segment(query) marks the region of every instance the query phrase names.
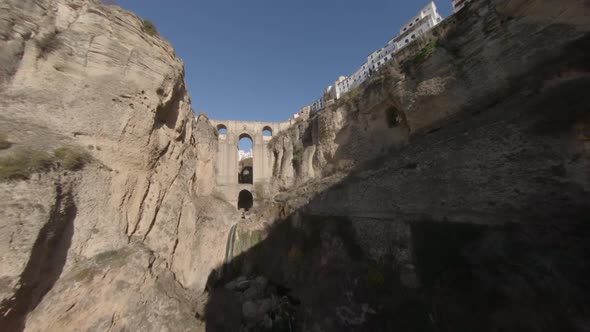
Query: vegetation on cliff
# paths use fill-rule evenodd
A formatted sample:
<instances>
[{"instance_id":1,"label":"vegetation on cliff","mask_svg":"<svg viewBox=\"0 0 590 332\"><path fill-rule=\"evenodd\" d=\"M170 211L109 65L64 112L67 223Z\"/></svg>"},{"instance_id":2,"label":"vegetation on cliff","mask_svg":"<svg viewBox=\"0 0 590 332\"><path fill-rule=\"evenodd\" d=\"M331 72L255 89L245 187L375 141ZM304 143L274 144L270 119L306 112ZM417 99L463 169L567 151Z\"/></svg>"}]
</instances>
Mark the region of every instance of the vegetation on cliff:
<instances>
[{"instance_id":1,"label":"vegetation on cliff","mask_svg":"<svg viewBox=\"0 0 590 332\"><path fill-rule=\"evenodd\" d=\"M70 147L61 147L55 150L52 154L33 148L24 146L15 148L11 153L4 157L0 158L0 181L13 180L24 180L29 179L32 174L45 172L53 169L62 168L66 170L75 171L80 169L91 160L90 154L78 148Z\"/></svg>"},{"instance_id":2,"label":"vegetation on cliff","mask_svg":"<svg viewBox=\"0 0 590 332\"><path fill-rule=\"evenodd\" d=\"M153 23L149 20L148 19L144 19L142 22L144 31L151 36L159 35L157 29Z\"/></svg>"},{"instance_id":3,"label":"vegetation on cliff","mask_svg":"<svg viewBox=\"0 0 590 332\"><path fill-rule=\"evenodd\" d=\"M80 169L87 163L91 160L91 156L85 151L81 149L73 147L60 147L54 151L55 160L59 163L59 165L68 170L74 171Z\"/></svg>"},{"instance_id":4,"label":"vegetation on cliff","mask_svg":"<svg viewBox=\"0 0 590 332\"><path fill-rule=\"evenodd\" d=\"M53 30L41 36L35 41L40 51L38 57L44 57L48 54L58 49L62 44L58 37L58 33L57 30Z\"/></svg>"},{"instance_id":5,"label":"vegetation on cliff","mask_svg":"<svg viewBox=\"0 0 590 332\"><path fill-rule=\"evenodd\" d=\"M414 58L414 63L419 64L423 62L427 59L433 54L436 49L437 45L437 41L435 40L430 42L418 52Z\"/></svg>"}]
</instances>

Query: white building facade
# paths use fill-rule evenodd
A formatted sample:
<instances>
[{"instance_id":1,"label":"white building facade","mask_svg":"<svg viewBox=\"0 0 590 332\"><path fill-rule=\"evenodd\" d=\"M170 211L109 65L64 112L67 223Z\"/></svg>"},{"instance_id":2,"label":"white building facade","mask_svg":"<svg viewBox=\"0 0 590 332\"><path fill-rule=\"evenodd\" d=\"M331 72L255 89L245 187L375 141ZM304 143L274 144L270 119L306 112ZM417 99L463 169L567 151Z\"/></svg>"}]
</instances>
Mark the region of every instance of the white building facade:
<instances>
[{"instance_id":1,"label":"white building facade","mask_svg":"<svg viewBox=\"0 0 590 332\"><path fill-rule=\"evenodd\" d=\"M332 99L339 99L348 92L361 84L384 65L395 58L396 53L421 35L428 31L438 24L443 20L442 16L438 13L435 3L432 1L427 5L421 11L400 29L400 34L396 37L387 42L385 46L376 50L369 55L366 62L356 71L349 77L345 76L341 76L330 86L326 90L324 96L310 105L312 111L317 111L323 109L328 101L326 96ZM467 0L453 0L453 9L457 5L463 5Z\"/></svg>"},{"instance_id":2,"label":"white building facade","mask_svg":"<svg viewBox=\"0 0 590 332\"><path fill-rule=\"evenodd\" d=\"M239 150L238 153L238 161L241 161L248 158L252 158L253 154L252 155L252 150L248 151Z\"/></svg>"},{"instance_id":3,"label":"white building facade","mask_svg":"<svg viewBox=\"0 0 590 332\"><path fill-rule=\"evenodd\" d=\"M397 45L398 50L406 46L418 37L432 28L442 21L442 16L437 12L437 8L434 2L430 2L427 6L422 9L418 15L413 18L400 29L400 35L394 39Z\"/></svg>"},{"instance_id":4,"label":"white building facade","mask_svg":"<svg viewBox=\"0 0 590 332\"><path fill-rule=\"evenodd\" d=\"M317 100L313 103L310 106L311 111L314 112L318 111L324 108L325 106L325 98L323 97Z\"/></svg>"}]
</instances>

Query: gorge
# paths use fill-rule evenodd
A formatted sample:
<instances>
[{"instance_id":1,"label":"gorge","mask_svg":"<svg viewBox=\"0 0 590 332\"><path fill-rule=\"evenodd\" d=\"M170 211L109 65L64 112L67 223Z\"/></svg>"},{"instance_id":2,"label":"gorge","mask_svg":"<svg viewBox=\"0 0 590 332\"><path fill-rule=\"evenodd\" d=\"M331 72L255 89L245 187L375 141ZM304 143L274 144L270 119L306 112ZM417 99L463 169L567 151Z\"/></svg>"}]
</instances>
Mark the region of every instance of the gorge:
<instances>
[{"instance_id":1,"label":"gorge","mask_svg":"<svg viewBox=\"0 0 590 332\"><path fill-rule=\"evenodd\" d=\"M399 59L386 65L363 84L324 109L285 123L245 123L210 119L206 113L195 115L186 86L183 64L168 41L148 31L139 17L116 6L107 6L92 0L1 0L0 9L0 331L574 331L590 329L590 75L590 2L575 0L475 0L401 51ZM239 184L236 140L248 134L254 142L253 184ZM251 192L252 206L247 213L238 210L240 191ZM270 128L273 138L261 135Z\"/></svg>"}]
</instances>

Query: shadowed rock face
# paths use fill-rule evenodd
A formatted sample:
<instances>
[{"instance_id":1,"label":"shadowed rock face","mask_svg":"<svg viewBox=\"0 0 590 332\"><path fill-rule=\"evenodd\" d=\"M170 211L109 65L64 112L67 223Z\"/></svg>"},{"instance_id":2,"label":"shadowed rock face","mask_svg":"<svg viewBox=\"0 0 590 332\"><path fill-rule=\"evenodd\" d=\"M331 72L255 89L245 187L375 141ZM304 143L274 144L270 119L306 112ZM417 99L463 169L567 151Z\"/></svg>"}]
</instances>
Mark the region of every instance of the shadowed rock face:
<instances>
[{"instance_id":1,"label":"shadowed rock face","mask_svg":"<svg viewBox=\"0 0 590 332\"><path fill-rule=\"evenodd\" d=\"M586 132L590 124L590 66L590 7L577 2L526 1L476 1L401 53L398 62L384 69L352 95L275 138L274 152L283 156L275 170L277 189L284 188L275 198L279 205L264 211L277 219L262 241L235 257L225 270L232 272L219 281L204 312L209 331L223 331L218 303L228 294L220 288L240 276L262 276L288 290L288 296L297 300L297 329L304 331L585 331L590 323L590 301L581 295L590 292L588 281L590 244L590 147ZM251 303L238 297L242 305L241 326L249 327ZM415 54L434 41L436 48L426 59L416 59ZM258 328L268 326L268 320L259 315ZM271 319L275 313L270 308L266 313Z\"/></svg>"},{"instance_id":2,"label":"shadowed rock face","mask_svg":"<svg viewBox=\"0 0 590 332\"><path fill-rule=\"evenodd\" d=\"M129 330L156 331L236 331L240 329L278 331L583 331L589 326L589 293L590 219L589 92L590 17L587 3L578 1L520 0L475 1L399 54L398 59L330 109L323 110L275 135L272 140L274 202L261 202L234 228L228 248L228 231L242 217L233 206L214 196L218 140L207 115L194 116L184 81L183 65L165 39L145 32L140 18L119 8L81 0L7 0L0 3L0 132L12 145L0 152L0 159L23 147L49 152L64 146L77 146L90 154L91 160L83 169L72 172L55 166L21 181L0 181L0 326L16 331ZM425 46L433 50L425 56L415 57ZM222 266L227 247L233 260Z\"/></svg>"}]
</instances>

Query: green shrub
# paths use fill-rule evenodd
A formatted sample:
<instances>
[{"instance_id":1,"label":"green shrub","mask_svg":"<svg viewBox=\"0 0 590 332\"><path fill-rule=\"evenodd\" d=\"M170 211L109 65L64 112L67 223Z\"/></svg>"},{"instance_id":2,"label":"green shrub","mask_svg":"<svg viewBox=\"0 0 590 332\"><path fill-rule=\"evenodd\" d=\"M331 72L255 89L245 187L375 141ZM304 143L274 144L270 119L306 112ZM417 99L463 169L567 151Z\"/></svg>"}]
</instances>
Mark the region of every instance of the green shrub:
<instances>
[{"instance_id":1,"label":"green shrub","mask_svg":"<svg viewBox=\"0 0 590 332\"><path fill-rule=\"evenodd\" d=\"M302 146L298 145L296 145L293 150L293 152L292 163L294 167L299 167L297 166L301 165L303 158L303 154L304 150Z\"/></svg>"},{"instance_id":2,"label":"green shrub","mask_svg":"<svg viewBox=\"0 0 590 332\"><path fill-rule=\"evenodd\" d=\"M90 155L86 152L77 148L63 147L56 149L52 155L29 147L19 147L10 154L0 159L0 181L13 180L25 180L29 178L31 174L48 171L58 166L71 171L79 170L87 163L91 160Z\"/></svg>"},{"instance_id":3,"label":"green shrub","mask_svg":"<svg viewBox=\"0 0 590 332\"><path fill-rule=\"evenodd\" d=\"M52 31L42 36L36 40L37 45L40 49L39 58L57 49L61 46L61 42L58 38L58 31Z\"/></svg>"},{"instance_id":4,"label":"green shrub","mask_svg":"<svg viewBox=\"0 0 590 332\"><path fill-rule=\"evenodd\" d=\"M142 22L144 31L151 36L159 35L158 34L158 32L155 26L150 20L146 19L145 18Z\"/></svg>"},{"instance_id":5,"label":"green shrub","mask_svg":"<svg viewBox=\"0 0 590 332\"><path fill-rule=\"evenodd\" d=\"M1 133L0 134L0 150L2 150L10 148L12 145L12 143L8 141L5 135Z\"/></svg>"},{"instance_id":6,"label":"green shrub","mask_svg":"<svg viewBox=\"0 0 590 332\"><path fill-rule=\"evenodd\" d=\"M89 154L85 151L81 150L77 148L66 147L62 147L55 150L54 153L57 162L65 169L73 171L81 169L85 164L89 162L91 158Z\"/></svg>"},{"instance_id":7,"label":"green shrub","mask_svg":"<svg viewBox=\"0 0 590 332\"><path fill-rule=\"evenodd\" d=\"M400 118L398 114L398 110L393 106L389 107L386 111L386 118L387 124L389 128L392 128L396 126L400 123Z\"/></svg>"},{"instance_id":8,"label":"green shrub","mask_svg":"<svg viewBox=\"0 0 590 332\"><path fill-rule=\"evenodd\" d=\"M423 62L431 56L434 52L438 44L436 40L430 42L423 48L417 53L414 59L414 63L419 64Z\"/></svg>"},{"instance_id":9,"label":"green shrub","mask_svg":"<svg viewBox=\"0 0 590 332\"><path fill-rule=\"evenodd\" d=\"M0 180L25 180L29 178L31 174L48 170L53 166L53 159L49 154L31 148L19 147L12 154L2 158L0 158Z\"/></svg>"},{"instance_id":10,"label":"green shrub","mask_svg":"<svg viewBox=\"0 0 590 332\"><path fill-rule=\"evenodd\" d=\"M353 88L341 96L340 99L336 100L335 107L336 109L345 105L352 106L353 106L357 105L361 97L363 91L360 86L356 86L358 87Z\"/></svg>"}]
</instances>

